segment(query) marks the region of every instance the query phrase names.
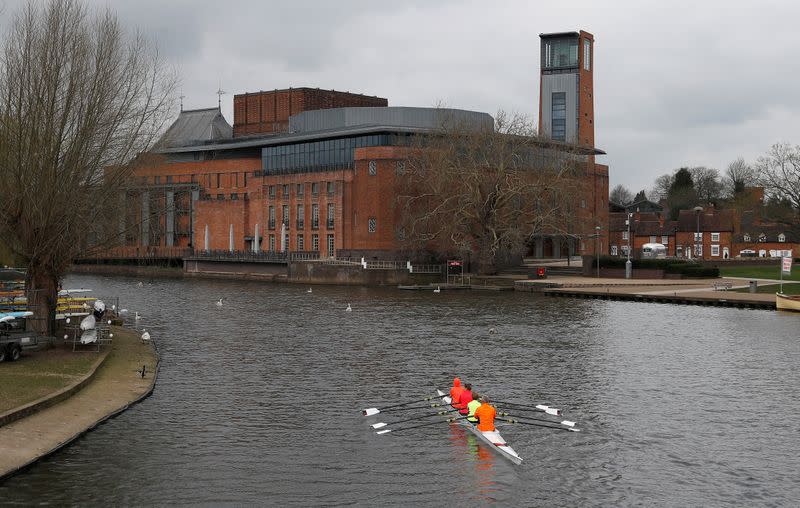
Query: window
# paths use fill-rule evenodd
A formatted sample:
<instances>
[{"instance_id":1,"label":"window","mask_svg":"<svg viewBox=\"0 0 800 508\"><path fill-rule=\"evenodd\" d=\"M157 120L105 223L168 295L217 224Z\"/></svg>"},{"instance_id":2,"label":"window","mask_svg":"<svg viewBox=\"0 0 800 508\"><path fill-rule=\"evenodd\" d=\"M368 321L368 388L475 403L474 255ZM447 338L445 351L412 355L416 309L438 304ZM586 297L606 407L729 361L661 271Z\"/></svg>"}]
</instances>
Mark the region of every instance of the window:
<instances>
[{"instance_id":1,"label":"window","mask_svg":"<svg viewBox=\"0 0 800 508\"><path fill-rule=\"evenodd\" d=\"M334 227L335 204L331 203L328 203L327 208L327 220L326 224L328 229L330 229Z\"/></svg>"},{"instance_id":2,"label":"window","mask_svg":"<svg viewBox=\"0 0 800 508\"><path fill-rule=\"evenodd\" d=\"M745 234L743 238L744 242L750 242L751 240L751 238L749 234Z\"/></svg>"},{"instance_id":3,"label":"window","mask_svg":"<svg viewBox=\"0 0 800 508\"><path fill-rule=\"evenodd\" d=\"M313 196L319 195L318 194L318 184L317 182L313 182L311 185L311 191Z\"/></svg>"},{"instance_id":4,"label":"window","mask_svg":"<svg viewBox=\"0 0 800 508\"><path fill-rule=\"evenodd\" d=\"M285 200L286 199L289 197L289 186L288 184L284 184L282 187L282 196Z\"/></svg>"},{"instance_id":5,"label":"window","mask_svg":"<svg viewBox=\"0 0 800 508\"><path fill-rule=\"evenodd\" d=\"M233 200L238 200L238 194L236 193L231 193L230 195L230 199Z\"/></svg>"},{"instance_id":6,"label":"window","mask_svg":"<svg viewBox=\"0 0 800 508\"><path fill-rule=\"evenodd\" d=\"M656 243L656 236L652 235L650 237L650 243Z\"/></svg>"},{"instance_id":7,"label":"window","mask_svg":"<svg viewBox=\"0 0 800 508\"><path fill-rule=\"evenodd\" d=\"M329 181L328 181L326 185L327 194L330 196L334 195L335 187L335 182Z\"/></svg>"},{"instance_id":8,"label":"window","mask_svg":"<svg viewBox=\"0 0 800 508\"><path fill-rule=\"evenodd\" d=\"M552 92L551 112L552 126L552 139L556 140L565 141L566 137L566 92Z\"/></svg>"},{"instance_id":9,"label":"window","mask_svg":"<svg viewBox=\"0 0 800 508\"><path fill-rule=\"evenodd\" d=\"M584 69L588 71L590 70L591 46L589 39L584 39L583 64Z\"/></svg>"},{"instance_id":10,"label":"window","mask_svg":"<svg viewBox=\"0 0 800 508\"><path fill-rule=\"evenodd\" d=\"M283 205L282 208L282 220L283 224L287 229L289 226L289 219L290 221L289 212L289 206L287 205Z\"/></svg>"},{"instance_id":11,"label":"window","mask_svg":"<svg viewBox=\"0 0 800 508\"><path fill-rule=\"evenodd\" d=\"M333 257L335 253L334 244L334 235L332 234L328 234L327 237L327 248L328 256L329 256Z\"/></svg>"},{"instance_id":12,"label":"window","mask_svg":"<svg viewBox=\"0 0 800 508\"><path fill-rule=\"evenodd\" d=\"M274 206L269 206L268 213L268 228L271 229L275 229L275 210ZM275 249L270 249L273 250Z\"/></svg>"},{"instance_id":13,"label":"window","mask_svg":"<svg viewBox=\"0 0 800 508\"><path fill-rule=\"evenodd\" d=\"M586 208L586 202L583 198L580 203L581 207L582 208Z\"/></svg>"},{"instance_id":14,"label":"window","mask_svg":"<svg viewBox=\"0 0 800 508\"><path fill-rule=\"evenodd\" d=\"M298 204L297 207L297 229L302 230L304 227L304 205L302 204Z\"/></svg>"},{"instance_id":15,"label":"window","mask_svg":"<svg viewBox=\"0 0 800 508\"><path fill-rule=\"evenodd\" d=\"M629 248L627 245L623 245L622 247L621 245L621 249L622 255L623 255L627 256Z\"/></svg>"},{"instance_id":16,"label":"window","mask_svg":"<svg viewBox=\"0 0 800 508\"><path fill-rule=\"evenodd\" d=\"M786 240L785 234L782 233L778 235L778 242L785 242Z\"/></svg>"},{"instance_id":17,"label":"window","mask_svg":"<svg viewBox=\"0 0 800 508\"><path fill-rule=\"evenodd\" d=\"M662 236L661 239L661 243L664 245L668 245L669 243L669 236Z\"/></svg>"},{"instance_id":18,"label":"window","mask_svg":"<svg viewBox=\"0 0 800 508\"><path fill-rule=\"evenodd\" d=\"M243 175L243 186L246 187L247 187L247 172L244 172Z\"/></svg>"},{"instance_id":19,"label":"window","mask_svg":"<svg viewBox=\"0 0 800 508\"><path fill-rule=\"evenodd\" d=\"M312 229L318 229L319 227L319 205L317 204L312 204L312 223L311 225Z\"/></svg>"},{"instance_id":20,"label":"window","mask_svg":"<svg viewBox=\"0 0 800 508\"><path fill-rule=\"evenodd\" d=\"M625 240L629 240L629 232L627 231L623 231L622 234L622 239Z\"/></svg>"},{"instance_id":21,"label":"window","mask_svg":"<svg viewBox=\"0 0 800 508\"><path fill-rule=\"evenodd\" d=\"M700 257L702 257L703 248L702 244L696 244L698 245L694 245L694 252L695 256Z\"/></svg>"},{"instance_id":22,"label":"window","mask_svg":"<svg viewBox=\"0 0 800 508\"><path fill-rule=\"evenodd\" d=\"M616 245L612 245L611 248L611 255L613 256L617 256L618 254L618 249Z\"/></svg>"},{"instance_id":23,"label":"window","mask_svg":"<svg viewBox=\"0 0 800 508\"><path fill-rule=\"evenodd\" d=\"M764 233L760 233L758 241L761 242L766 242L766 235Z\"/></svg>"},{"instance_id":24,"label":"window","mask_svg":"<svg viewBox=\"0 0 800 508\"><path fill-rule=\"evenodd\" d=\"M216 186L217 188L221 187L221 173L216 173Z\"/></svg>"},{"instance_id":25,"label":"window","mask_svg":"<svg viewBox=\"0 0 800 508\"><path fill-rule=\"evenodd\" d=\"M301 183L296 185L296 194L299 198L300 197L304 196L304 189L305 185Z\"/></svg>"},{"instance_id":26,"label":"window","mask_svg":"<svg viewBox=\"0 0 800 508\"><path fill-rule=\"evenodd\" d=\"M224 194L217 194L217 200L222 201L224 201Z\"/></svg>"},{"instance_id":27,"label":"window","mask_svg":"<svg viewBox=\"0 0 800 508\"><path fill-rule=\"evenodd\" d=\"M319 251L319 235L317 234L312 234L312 251Z\"/></svg>"},{"instance_id":28,"label":"window","mask_svg":"<svg viewBox=\"0 0 800 508\"><path fill-rule=\"evenodd\" d=\"M287 232L284 236L284 242L282 246L282 251L284 251L284 252L289 250L289 241L290 243L289 235Z\"/></svg>"},{"instance_id":29,"label":"window","mask_svg":"<svg viewBox=\"0 0 800 508\"><path fill-rule=\"evenodd\" d=\"M719 245L711 245L711 256L719 256L720 254L720 250Z\"/></svg>"},{"instance_id":30,"label":"window","mask_svg":"<svg viewBox=\"0 0 800 508\"><path fill-rule=\"evenodd\" d=\"M720 240L720 233L711 233L711 241L714 242L719 242Z\"/></svg>"},{"instance_id":31,"label":"window","mask_svg":"<svg viewBox=\"0 0 800 508\"><path fill-rule=\"evenodd\" d=\"M302 252L305 248L304 241L304 235L300 234L302 235L297 235L297 250Z\"/></svg>"},{"instance_id":32,"label":"window","mask_svg":"<svg viewBox=\"0 0 800 508\"><path fill-rule=\"evenodd\" d=\"M694 241L697 242L702 242L703 237L703 233L702 232L698 233L697 232L693 234L694 236Z\"/></svg>"},{"instance_id":33,"label":"window","mask_svg":"<svg viewBox=\"0 0 800 508\"><path fill-rule=\"evenodd\" d=\"M377 228L377 222L376 218L372 217L371 217L369 218L368 219L368 232L371 233L375 233Z\"/></svg>"},{"instance_id":34,"label":"window","mask_svg":"<svg viewBox=\"0 0 800 508\"><path fill-rule=\"evenodd\" d=\"M377 172L377 166L376 161L373 160L368 162L368 174L371 176L376 176Z\"/></svg>"},{"instance_id":35,"label":"window","mask_svg":"<svg viewBox=\"0 0 800 508\"><path fill-rule=\"evenodd\" d=\"M271 251L275 251L275 236L274 234L270 234L269 237L269 250Z\"/></svg>"},{"instance_id":36,"label":"window","mask_svg":"<svg viewBox=\"0 0 800 508\"><path fill-rule=\"evenodd\" d=\"M231 187L238 188L238 173L233 173L232 176L232 180L233 182Z\"/></svg>"},{"instance_id":37,"label":"window","mask_svg":"<svg viewBox=\"0 0 800 508\"><path fill-rule=\"evenodd\" d=\"M269 197L274 199L276 194L275 187L274 185L270 185L268 188L268 193Z\"/></svg>"},{"instance_id":38,"label":"window","mask_svg":"<svg viewBox=\"0 0 800 508\"><path fill-rule=\"evenodd\" d=\"M405 161L397 161L396 166L396 175L403 175L405 172Z\"/></svg>"}]
</instances>

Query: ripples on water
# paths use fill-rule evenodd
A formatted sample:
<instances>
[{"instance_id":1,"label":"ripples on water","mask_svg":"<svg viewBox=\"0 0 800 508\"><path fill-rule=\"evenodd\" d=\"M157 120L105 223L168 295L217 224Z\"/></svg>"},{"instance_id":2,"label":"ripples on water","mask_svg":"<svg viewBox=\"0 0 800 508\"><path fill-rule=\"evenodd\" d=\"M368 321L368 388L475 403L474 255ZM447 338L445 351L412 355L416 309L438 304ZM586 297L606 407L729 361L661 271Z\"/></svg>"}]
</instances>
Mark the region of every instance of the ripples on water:
<instances>
[{"instance_id":1,"label":"ripples on water","mask_svg":"<svg viewBox=\"0 0 800 508\"><path fill-rule=\"evenodd\" d=\"M145 316L141 323L158 340L163 362L155 395L26 472L0 485L0 500L13 503L161 505L166 504L257 504L460 505L493 501L506 505L790 505L797 502L800 439L797 365L800 358L800 316L766 311L546 298L514 293L410 292L382 288L316 287L311 295L302 286L202 280L153 280L137 289L135 279L71 276L66 285L91 287L100 295L119 295L122 306ZM474 383L477 390L505 400L546 402L564 408L565 416L579 422L580 434L522 426L500 428L526 462L516 467L481 445L464 429L443 424L378 437L370 429L358 410L421 397L449 383L455 373ZM226 304L220 310L213 303L224 295Z\"/></svg>"}]
</instances>

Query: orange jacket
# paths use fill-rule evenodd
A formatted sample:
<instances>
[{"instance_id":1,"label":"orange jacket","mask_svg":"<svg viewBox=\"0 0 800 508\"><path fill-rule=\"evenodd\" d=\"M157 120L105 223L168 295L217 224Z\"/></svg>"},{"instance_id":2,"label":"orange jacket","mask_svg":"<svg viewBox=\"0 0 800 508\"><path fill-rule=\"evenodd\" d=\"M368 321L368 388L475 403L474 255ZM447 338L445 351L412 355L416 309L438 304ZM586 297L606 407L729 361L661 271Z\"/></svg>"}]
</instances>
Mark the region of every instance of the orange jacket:
<instances>
[{"instance_id":1,"label":"orange jacket","mask_svg":"<svg viewBox=\"0 0 800 508\"><path fill-rule=\"evenodd\" d=\"M478 430L485 432L488 431L494 431L495 428L493 423L496 415L496 409L487 403L482 403L480 407L475 412L475 417L479 419Z\"/></svg>"},{"instance_id":2,"label":"orange jacket","mask_svg":"<svg viewBox=\"0 0 800 508\"><path fill-rule=\"evenodd\" d=\"M460 400L460 396L464 389L460 384L460 380L457 376L455 379L454 377L453 387L450 389L451 403L455 408L459 400Z\"/></svg>"}]
</instances>

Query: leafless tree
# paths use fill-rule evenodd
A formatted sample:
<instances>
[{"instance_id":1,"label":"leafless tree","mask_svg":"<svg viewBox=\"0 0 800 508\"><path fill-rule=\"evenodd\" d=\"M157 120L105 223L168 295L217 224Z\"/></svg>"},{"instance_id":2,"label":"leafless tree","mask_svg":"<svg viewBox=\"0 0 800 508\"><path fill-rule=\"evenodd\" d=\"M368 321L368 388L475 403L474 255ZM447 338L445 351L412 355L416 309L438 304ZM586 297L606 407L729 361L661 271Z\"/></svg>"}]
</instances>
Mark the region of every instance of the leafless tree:
<instances>
[{"instance_id":1,"label":"leafless tree","mask_svg":"<svg viewBox=\"0 0 800 508\"><path fill-rule=\"evenodd\" d=\"M722 185L720 179L719 171L714 168L709 168L702 166L699 166L690 168L696 194L702 203L715 203L720 199L722 191Z\"/></svg>"},{"instance_id":2,"label":"leafless tree","mask_svg":"<svg viewBox=\"0 0 800 508\"><path fill-rule=\"evenodd\" d=\"M537 137L525 117L499 112L496 118L494 128L474 129L461 125L445 125L438 134L420 138L422 145L413 147L398 185L402 234L409 248L432 247L439 251L471 253L480 273L494 273L506 254L520 253L533 234L545 233L576 234L575 199L582 185L575 173L586 165L585 157L568 152L562 146Z\"/></svg>"},{"instance_id":3,"label":"leafless tree","mask_svg":"<svg viewBox=\"0 0 800 508\"><path fill-rule=\"evenodd\" d=\"M725 195L730 199L734 198L745 190L745 188L756 184L756 174L754 168L748 164L741 156L728 165L722 182Z\"/></svg>"},{"instance_id":4,"label":"leafless tree","mask_svg":"<svg viewBox=\"0 0 800 508\"><path fill-rule=\"evenodd\" d=\"M28 302L43 330L49 333L57 297L58 282L70 264L90 244L100 244L120 238L117 215L137 155L150 147L167 121L176 78L164 65L157 52L142 34L126 32L111 11L91 11L77 0L53 0L47 4L27 3L14 17L0 48L0 187L0 238L27 267Z\"/></svg>"},{"instance_id":5,"label":"leafless tree","mask_svg":"<svg viewBox=\"0 0 800 508\"><path fill-rule=\"evenodd\" d=\"M755 167L758 176L758 180L772 198L787 199L796 211L800 211L800 146L792 146L787 143L779 143L772 146L767 154L758 158Z\"/></svg>"},{"instance_id":6,"label":"leafless tree","mask_svg":"<svg viewBox=\"0 0 800 508\"><path fill-rule=\"evenodd\" d=\"M648 194L653 199L657 201L662 199L666 199L672 186L674 179L674 173L672 174L665 174L656 178L653 189Z\"/></svg>"},{"instance_id":7,"label":"leafless tree","mask_svg":"<svg viewBox=\"0 0 800 508\"><path fill-rule=\"evenodd\" d=\"M609 195L609 201L617 204L625 206L631 203L633 199L633 195L623 184L617 184L611 191Z\"/></svg>"}]
</instances>

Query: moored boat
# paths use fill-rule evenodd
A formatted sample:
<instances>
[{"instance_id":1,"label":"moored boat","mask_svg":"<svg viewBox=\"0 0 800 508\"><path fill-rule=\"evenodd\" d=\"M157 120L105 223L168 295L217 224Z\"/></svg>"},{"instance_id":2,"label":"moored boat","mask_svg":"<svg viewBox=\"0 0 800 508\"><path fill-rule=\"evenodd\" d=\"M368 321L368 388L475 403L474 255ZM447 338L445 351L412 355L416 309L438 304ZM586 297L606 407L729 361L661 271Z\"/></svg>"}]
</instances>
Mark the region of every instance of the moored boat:
<instances>
[{"instance_id":1,"label":"moored boat","mask_svg":"<svg viewBox=\"0 0 800 508\"><path fill-rule=\"evenodd\" d=\"M783 310L800 311L800 295L786 295L782 293L776 293L776 308L779 310Z\"/></svg>"},{"instance_id":2,"label":"moored boat","mask_svg":"<svg viewBox=\"0 0 800 508\"><path fill-rule=\"evenodd\" d=\"M521 464L523 460L512 447L511 448L498 431L488 431L486 432L478 430L477 426L466 419L458 419L457 423L471 432L479 438L485 444L494 450L502 456L516 464ZM449 405L452 399L439 389L437 392L444 402Z\"/></svg>"}]
</instances>

